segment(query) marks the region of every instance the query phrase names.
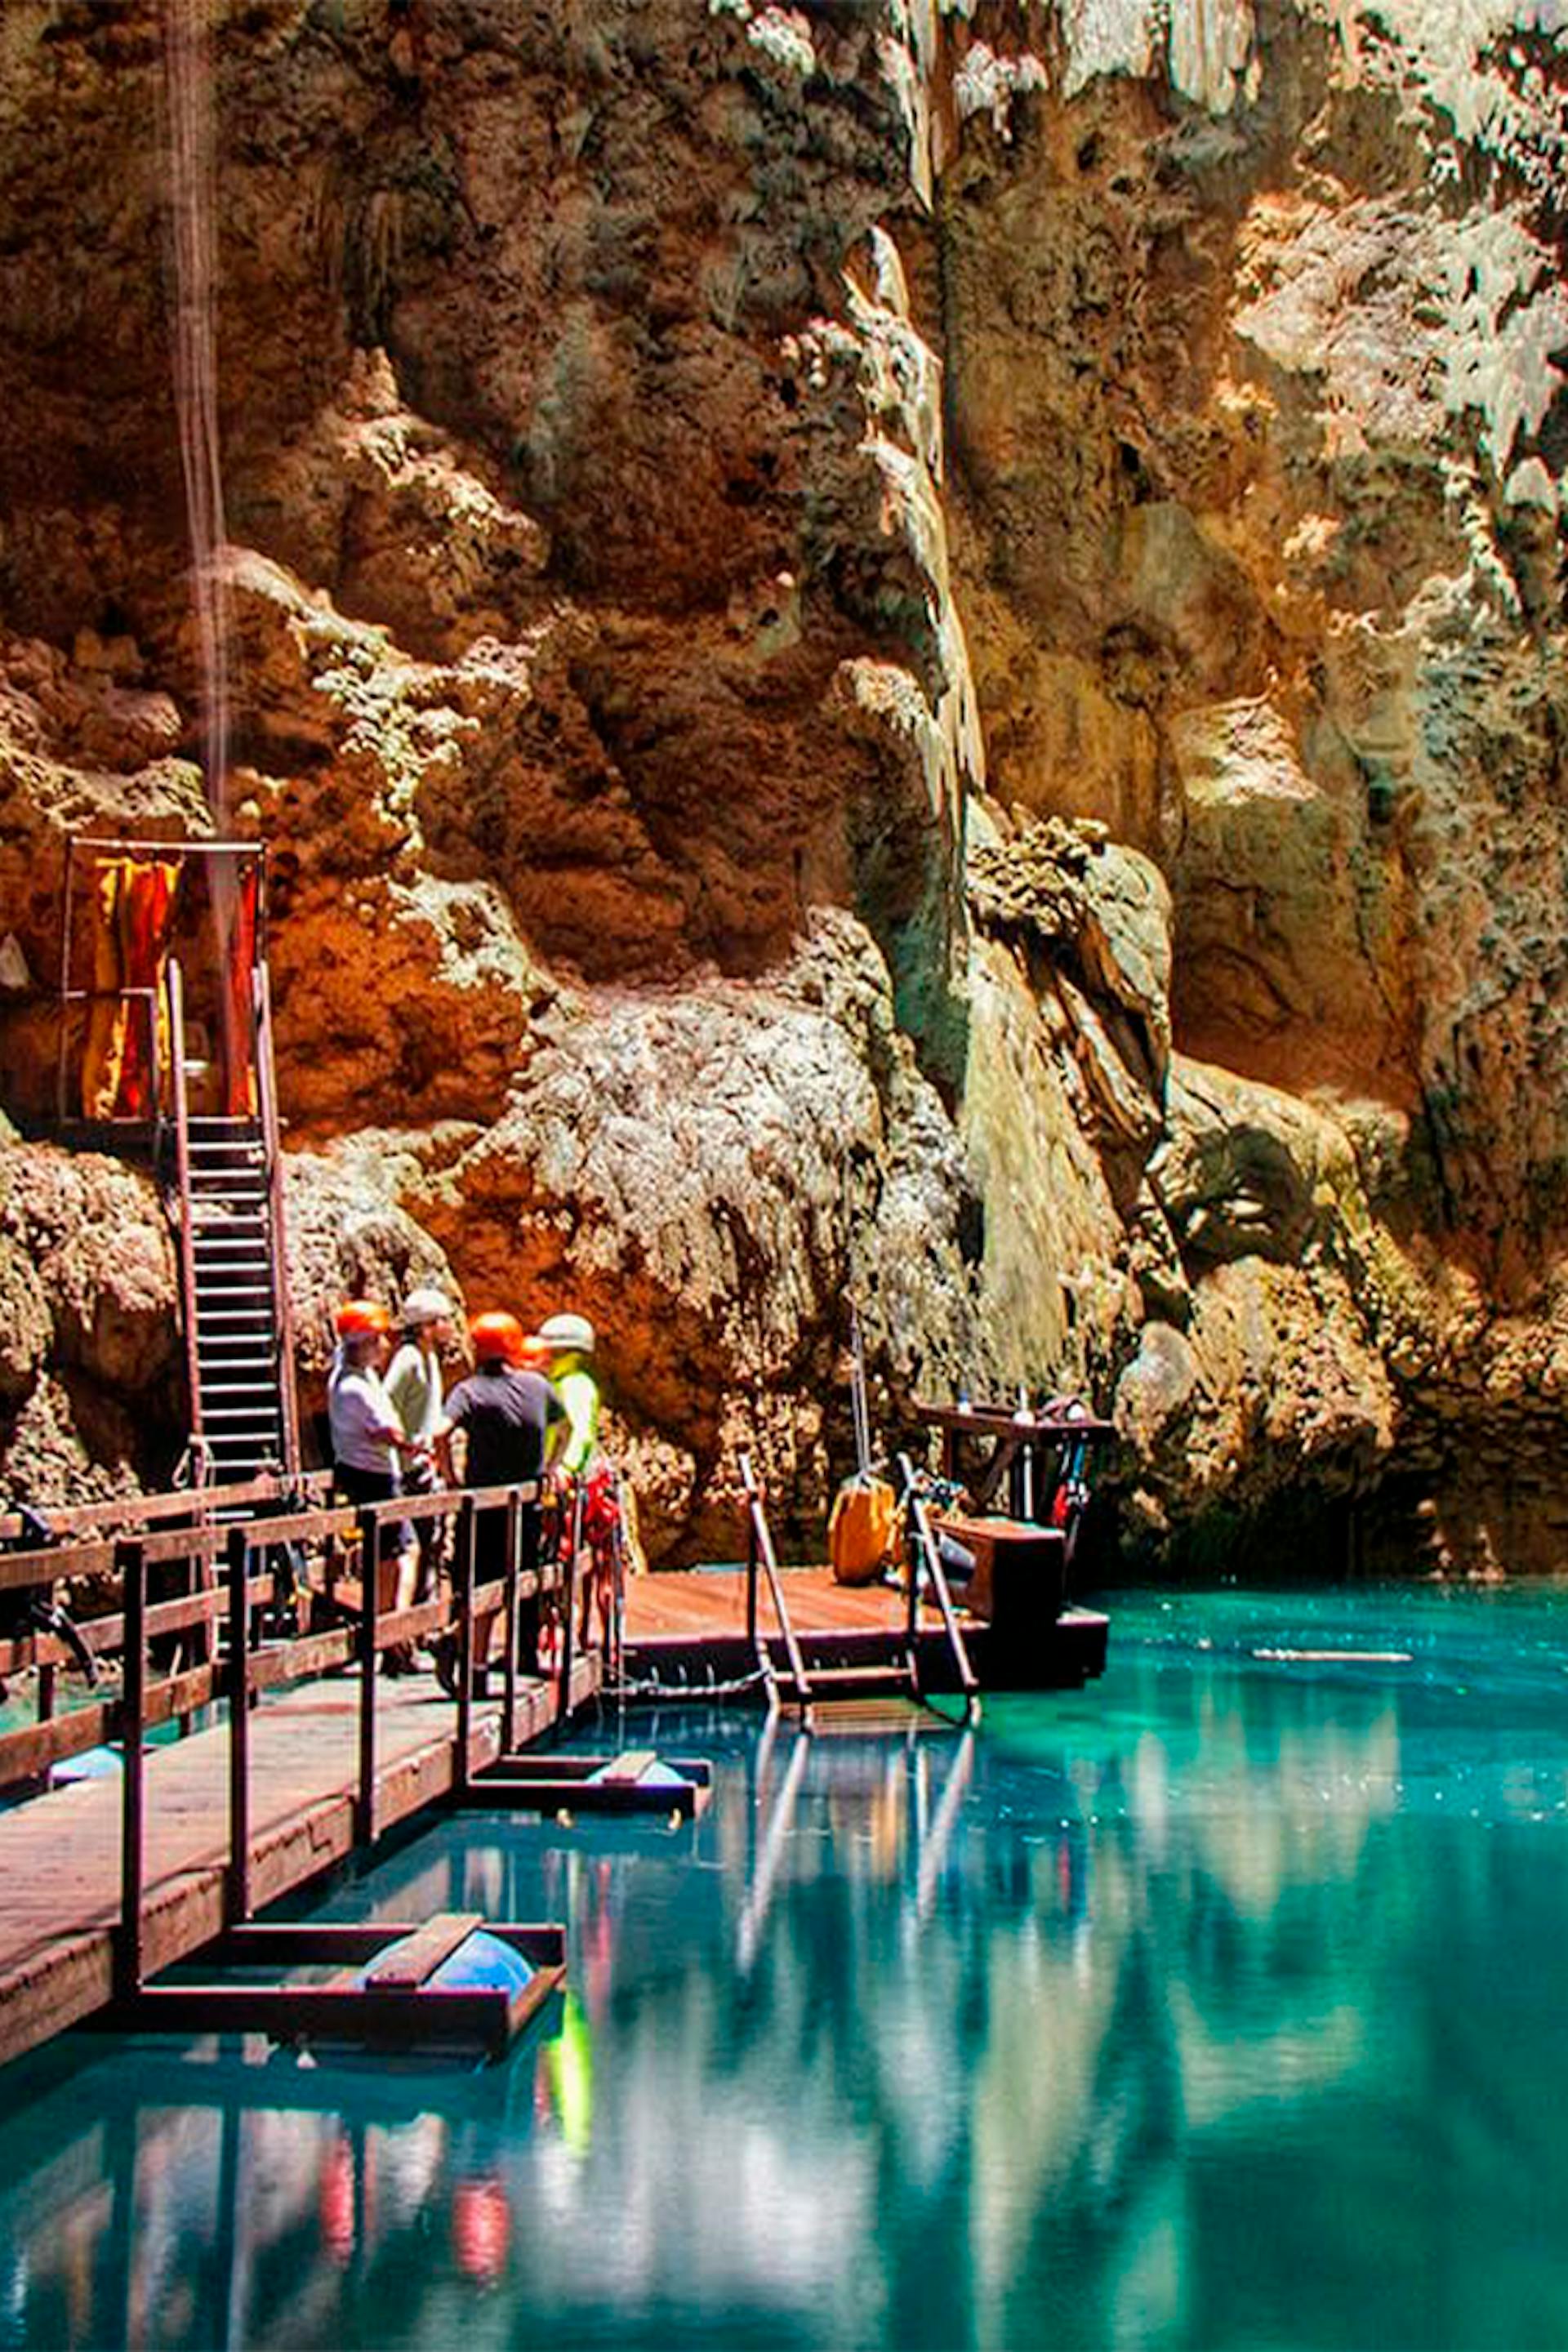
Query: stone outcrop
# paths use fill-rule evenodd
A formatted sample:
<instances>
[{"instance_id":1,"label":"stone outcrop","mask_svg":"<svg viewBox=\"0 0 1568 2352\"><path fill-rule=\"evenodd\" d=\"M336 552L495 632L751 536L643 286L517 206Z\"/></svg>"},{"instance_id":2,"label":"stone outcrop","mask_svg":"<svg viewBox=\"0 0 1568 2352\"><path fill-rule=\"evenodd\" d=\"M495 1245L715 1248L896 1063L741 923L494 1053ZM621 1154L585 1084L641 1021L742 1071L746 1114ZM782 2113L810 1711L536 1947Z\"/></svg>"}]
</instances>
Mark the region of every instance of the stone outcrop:
<instances>
[{"instance_id":1,"label":"stone outcrop","mask_svg":"<svg viewBox=\"0 0 1568 2352\"><path fill-rule=\"evenodd\" d=\"M0 1482L7 1494L36 1502L106 1496L166 1482L175 1465L179 1381L183 1371L174 1247L166 1219L151 1183L111 1158L22 1143L13 1131L0 1144Z\"/></svg>"},{"instance_id":2,"label":"stone outcrop","mask_svg":"<svg viewBox=\"0 0 1568 2352\"><path fill-rule=\"evenodd\" d=\"M534 1316L571 1300L600 1323L611 1416L664 1557L731 1548L734 1445L750 1443L803 1539L847 1460L847 1304L861 1307L884 1430L953 1380L1090 1390L1123 1428L1123 1528L1143 1558L1246 1565L1299 1546L1479 1569L1545 1563L1567 1515L1551 1458L1567 1349L1568 994L1562 986L1564 815L1563 111L1568 37L1531 0L1479 0L1450 21L1413 0L892 0L795 8L753 0L599 0L529 13L438 0L275 0L215 14L205 89L219 130L217 375L228 541L216 571L233 650L232 768L209 810L170 367L159 92L168 14L145 0L20 0L0 32L0 1102L33 1133L51 1114L64 839L87 828L163 837L230 825L266 840L302 1370L318 1380L331 1294L433 1277ZM65 1483L154 1466L101 1440L117 1396L166 1452L178 1439L177 1364L132 1313L130 1262L64 1255L66 1178L5 1144L0 1411ZM145 1193L121 1234L158 1230Z\"/></svg>"}]
</instances>

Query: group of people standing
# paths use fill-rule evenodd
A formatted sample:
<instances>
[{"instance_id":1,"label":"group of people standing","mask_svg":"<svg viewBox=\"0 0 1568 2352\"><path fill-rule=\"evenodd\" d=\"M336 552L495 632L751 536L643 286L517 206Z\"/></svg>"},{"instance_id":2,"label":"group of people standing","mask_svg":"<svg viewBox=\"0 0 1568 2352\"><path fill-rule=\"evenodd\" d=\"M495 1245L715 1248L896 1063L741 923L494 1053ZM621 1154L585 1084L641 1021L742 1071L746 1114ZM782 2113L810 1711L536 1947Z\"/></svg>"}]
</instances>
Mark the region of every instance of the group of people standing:
<instances>
[{"instance_id":1,"label":"group of people standing","mask_svg":"<svg viewBox=\"0 0 1568 2352\"><path fill-rule=\"evenodd\" d=\"M553 1315L532 1335L510 1312L486 1311L467 1324L474 1368L447 1392L444 1366L458 1339L453 1303L439 1289L417 1288L405 1297L399 1319L403 1337L394 1351L394 1317L381 1302L359 1297L343 1302L334 1317L337 1345L327 1388L335 1487L344 1500L359 1507L446 1486L481 1489L540 1481L555 1466L578 1478L591 1472L597 1452L599 1391L589 1366L596 1345L593 1324L575 1312ZM409 1608L434 1580L431 1547L417 1541L411 1522L390 1520L382 1527L384 1604L395 1612ZM478 1515L475 1568L482 1581L504 1565L506 1514L494 1509ZM536 1600L519 1609L520 1663L526 1672L538 1666L539 1609ZM531 1569L538 1558L539 1513L523 1514L521 1565ZM392 1675L414 1670L411 1644L386 1650L383 1669Z\"/></svg>"}]
</instances>

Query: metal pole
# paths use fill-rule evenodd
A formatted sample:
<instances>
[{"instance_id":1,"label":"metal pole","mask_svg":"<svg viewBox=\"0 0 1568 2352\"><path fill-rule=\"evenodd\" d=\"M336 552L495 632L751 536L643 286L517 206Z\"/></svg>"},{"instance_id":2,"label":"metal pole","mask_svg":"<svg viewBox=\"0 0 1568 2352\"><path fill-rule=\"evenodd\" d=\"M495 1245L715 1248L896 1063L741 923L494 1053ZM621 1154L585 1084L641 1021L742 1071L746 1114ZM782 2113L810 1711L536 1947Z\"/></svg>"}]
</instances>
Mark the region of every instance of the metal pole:
<instances>
[{"instance_id":1,"label":"metal pole","mask_svg":"<svg viewBox=\"0 0 1568 2352\"><path fill-rule=\"evenodd\" d=\"M201 1396L199 1305L194 1241L192 1181L185 1045L183 971L177 959L168 958L165 982L169 1010L175 1144L178 1216L178 1247L184 1332L189 1433L193 1444L204 1438Z\"/></svg>"},{"instance_id":2,"label":"metal pole","mask_svg":"<svg viewBox=\"0 0 1568 2352\"><path fill-rule=\"evenodd\" d=\"M68 1009L71 966L71 929L73 913L75 837L68 835L66 848L59 990L59 1030L57 1068L57 1122L62 1129L67 1117L68 1039Z\"/></svg>"},{"instance_id":3,"label":"metal pole","mask_svg":"<svg viewBox=\"0 0 1568 2352\"><path fill-rule=\"evenodd\" d=\"M359 1737L359 1778L355 1832L358 1843L373 1843L375 1834L377 1611L379 1528L375 1507L367 1506L358 1516L361 1551L362 1601L359 1633L361 1680Z\"/></svg>"},{"instance_id":4,"label":"metal pole","mask_svg":"<svg viewBox=\"0 0 1568 2352\"><path fill-rule=\"evenodd\" d=\"M227 1912L230 1924L246 1921L251 1915L249 1872L250 1665L248 1583L248 1540L244 1526L233 1527L226 1543L229 1586L229 1750L230 1850L227 1885Z\"/></svg>"},{"instance_id":5,"label":"metal pole","mask_svg":"<svg viewBox=\"0 0 1568 2352\"><path fill-rule=\"evenodd\" d=\"M146 1574L143 1544L134 1538L123 1539L116 1545L116 1563L121 1581L123 1621L121 1732L123 1754L121 1931L116 1957L117 1995L122 2000L132 2000L141 1990L143 1975L142 1905L144 1866L144 1735L146 1688Z\"/></svg>"}]
</instances>

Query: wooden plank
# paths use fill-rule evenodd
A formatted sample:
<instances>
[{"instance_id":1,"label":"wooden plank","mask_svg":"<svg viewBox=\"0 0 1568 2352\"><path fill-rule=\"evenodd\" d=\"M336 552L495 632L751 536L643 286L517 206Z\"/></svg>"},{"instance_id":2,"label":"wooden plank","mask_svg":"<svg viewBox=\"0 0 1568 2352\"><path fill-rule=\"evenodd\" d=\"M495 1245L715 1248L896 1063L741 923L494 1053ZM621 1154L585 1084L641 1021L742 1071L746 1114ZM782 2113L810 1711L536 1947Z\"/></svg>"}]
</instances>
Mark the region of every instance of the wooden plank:
<instances>
[{"instance_id":1,"label":"wooden plank","mask_svg":"<svg viewBox=\"0 0 1568 2352\"><path fill-rule=\"evenodd\" d=\"M290 1479L268 1475L232 1486L171 1491L157 1495L68 1507L43 1507L41 1514L54 1536L66 1538L105 1531L111 1536L134 1531L183 1515L194 1519L271 1501L284 1501L297 1495L319 1495L323 1502L331 1484L331 1472L319 1469ZM24 1531L21 1513L11 1510L0 1513L0 1541L11 1541Z\"/></svg>"},{"instance_id":2,"label":"wooden plank","mask_svg":"<svg viewBox=\"0 0 1568 2352\"><path fill-rule=\"evenodd\" d=\"M563 1777L554 1780L523 1778L499 1766L478 1775L455 1801L482 1810L510 1810L552 1815L668 1815L689 1821L706 1808L711 1791L707 1784L686 1780L669 1786L634 1780L616 1784Z\"/></svg>"},{"instance_id":3,"label":"wooden plank","mask_svg":"<svg viewBox=\"0 0 1568 2352\"><path fill-rule=\"evenodd\" d=\"M111 1575L115 1570L116 1547L114 1540L108 1539L6 1554L0 1558L0 1591L48 1586L67 1579L94 1575Z\"/></svg>"},{"instance_id":4,"label":"wooden plank","mask_svg":"<svg viewBox=\"0 0 1568 2352\"><path fill-rule=\"evenodd\" d=\"M483 1922L481 1913L448 1913L436 1915L394 1952L366 1969L363 1981L368 1988L378 1990L409 1989L423 1986Z\"/></svg>"},{"instance_id":5,"label":"wooden plank","mask_svg":"<svg viewBox=\"0 0 1568 2352\"><path fill-rule=\"evenodd\" d=\"M603 1771L602 1785L609 1788L638 1782L647 1770L658 1762L657 1752L652 1750L637 1750L622 1753Z\"/></svg>"}]
</instances>

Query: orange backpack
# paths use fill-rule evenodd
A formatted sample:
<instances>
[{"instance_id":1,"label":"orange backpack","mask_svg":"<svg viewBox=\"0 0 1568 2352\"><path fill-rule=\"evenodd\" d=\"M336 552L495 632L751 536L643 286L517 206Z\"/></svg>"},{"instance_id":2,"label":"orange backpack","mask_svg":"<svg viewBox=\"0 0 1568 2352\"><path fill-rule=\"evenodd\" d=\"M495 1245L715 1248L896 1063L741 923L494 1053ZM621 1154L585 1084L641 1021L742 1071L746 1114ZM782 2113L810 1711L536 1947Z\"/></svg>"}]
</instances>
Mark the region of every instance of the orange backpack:
<instances>
[{"instance_id":1,"label":"orange backpack","mask_svg":"<svg viewBox=\"0 0 1568 2352\"><path fill-rule=\"evenodd\" d=\"M897 1514L896 1497L891 1485L873 1476L857 1476L843 1484L835 1500L828 1526L828 1548L835 1580L847 1585L865 1585L878 1580L892 1550Z\"/></svg>"}]
</instances>

